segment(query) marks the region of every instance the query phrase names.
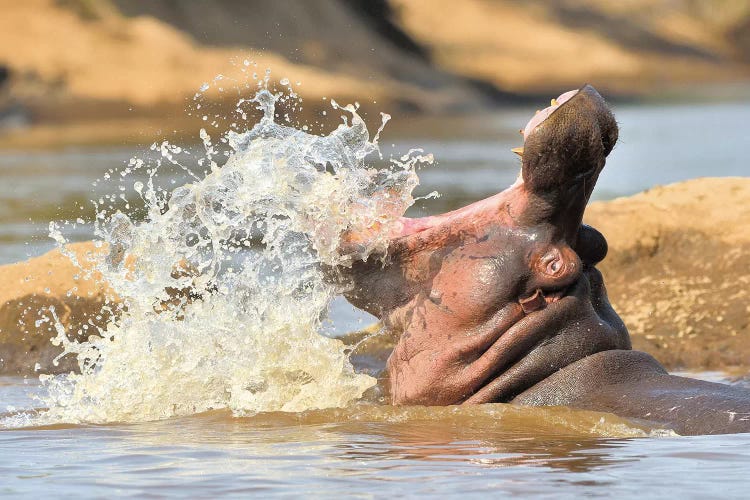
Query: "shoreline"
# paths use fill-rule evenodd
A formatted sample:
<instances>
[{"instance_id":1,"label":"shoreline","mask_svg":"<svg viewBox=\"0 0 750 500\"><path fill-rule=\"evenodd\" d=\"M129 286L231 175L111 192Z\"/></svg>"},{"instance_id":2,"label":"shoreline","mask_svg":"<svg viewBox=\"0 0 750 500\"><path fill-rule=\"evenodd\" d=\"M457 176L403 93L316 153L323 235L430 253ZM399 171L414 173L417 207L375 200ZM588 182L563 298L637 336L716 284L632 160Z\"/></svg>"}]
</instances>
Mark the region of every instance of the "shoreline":
<instances>
[{"instance_id":1,"label":"shoreline","mask_svg":"<svg viewBox=\"0 0 750 500\"><path fill-rule=\"evenodd\" d=\"M719 370L738 373L750 371L750 268L746 264L750 259L750 177L728 177L724 178L701 178L655 188L629 197L589 204L583 221L601 230L609 242L609 254L600 265L612 304L629 329L634 349L646 351L670 369L695 370Z\"/></svg>"}]
</instances>

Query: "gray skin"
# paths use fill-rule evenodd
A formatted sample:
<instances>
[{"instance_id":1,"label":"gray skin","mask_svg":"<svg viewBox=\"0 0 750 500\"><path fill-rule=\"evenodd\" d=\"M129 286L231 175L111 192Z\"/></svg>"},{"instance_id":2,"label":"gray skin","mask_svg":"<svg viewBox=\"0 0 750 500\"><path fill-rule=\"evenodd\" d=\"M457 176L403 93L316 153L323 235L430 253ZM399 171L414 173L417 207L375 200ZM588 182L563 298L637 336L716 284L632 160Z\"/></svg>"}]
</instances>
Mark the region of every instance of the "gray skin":
<instances>
[{"instance_id":1,"label":"gray skin","mask_svg":"<svg viewBox=\"0 0 750 500\"><path fill-rule=\"evenodd\" d=\"M618 129L612 113L596 90L589 86L562 95L559 102L530 121L525 130L521 178L502 193L447 214L419 219L402 218L390 235L388 253L358 263L340 273L351 285L345 296L353 304L377 316L398 341L388 359L381 382L392 404L450 405L507 402L533 406L562 405L652 421L668 426L681 434L701 434L750 432L750 390L670 375L649 355L631 350L627 329L608 301L602 277L594 266L606 256L607 244L600 232L581 224L583 212L606 159L617 139ZM368 234L351 234L348 241L359 244Z\"/></svg>"}]
</instances>

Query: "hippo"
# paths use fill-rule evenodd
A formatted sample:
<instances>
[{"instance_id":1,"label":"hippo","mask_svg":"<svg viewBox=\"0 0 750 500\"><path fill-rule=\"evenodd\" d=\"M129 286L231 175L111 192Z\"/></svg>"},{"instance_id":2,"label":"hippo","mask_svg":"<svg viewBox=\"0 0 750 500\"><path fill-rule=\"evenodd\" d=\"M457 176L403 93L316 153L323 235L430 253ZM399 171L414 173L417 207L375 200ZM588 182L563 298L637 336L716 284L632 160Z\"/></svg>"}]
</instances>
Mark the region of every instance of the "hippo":
<instances>
[{"instance_id":1,"label":"hippo","mask_svg":"<svg viewBox=\"0 0 750 500\"><path fill-rule=\"evenodd\" d=\"M685 435L750 432L750 389L670 375L651 355L633 350L626 326L610 305L601 274L595 267L607 254L607 241L599 231L582 223L584 210L606 159L618 139L618 125L604 99L591 85L564 93L530 120L523 130L524 146L518 149L522 166L517 182L500 193L451 212L424 218L400 218L388 235L387 251L341 270L349 286L344 296L350 303L378 317L386 330L394 335L395 345L385 364L380 385L393 405L465 405L485 403L507 403L536 406L561 405L655 422ZM361 241L367 234L350 234L345 241Z\"/></svg>"}]
</instances>

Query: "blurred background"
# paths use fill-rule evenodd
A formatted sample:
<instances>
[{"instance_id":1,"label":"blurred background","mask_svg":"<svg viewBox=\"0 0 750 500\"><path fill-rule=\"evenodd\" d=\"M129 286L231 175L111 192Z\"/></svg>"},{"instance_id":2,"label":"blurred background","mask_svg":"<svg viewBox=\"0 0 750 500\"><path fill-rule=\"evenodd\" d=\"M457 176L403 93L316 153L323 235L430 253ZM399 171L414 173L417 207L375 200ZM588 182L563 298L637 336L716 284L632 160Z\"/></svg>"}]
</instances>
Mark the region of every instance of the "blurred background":
<instances>
[{"instance_id":1,"label":"blurred background","mask_svg":"<svg viewBox=\"0 0 750 500\"><path fill-rule=\"evenodd\" d=\"M112 193L137 206L130 177L127 186L111 182L132 157L149 158L149 144L166 140L201 154L200 127L218 135L229 126L228 117L240 97L252 97L257 81L270 69L270 86L290 87L304 99L303 107L292 110L292 123L323 133L341 121L329 101L358 102L372 131L380 124L380 111L394 115L383 135L384 162L417 146L435 155L436 165L421 172L421 195L437 189L443 197L418 203L413 214L443 211L504 189L517 176L518 161L509 149L522 144L518 132L534 112L562 92L590 82L612 103L621 126L621 141L612 155L594 196L600 200L634 193L652 186L704 175L750 175L746 154L750 127L750 0L553 0L534 2L499 0L3 0L0 21L0 263L16 261L53 247L46 235L49 220L79 221L72 230L74 239L91 238L92 200ZM239 130L253 125L249 122L231 125ZM181 175L176 171L169 182L179 183Z\"/></svg>"}]
</instances>

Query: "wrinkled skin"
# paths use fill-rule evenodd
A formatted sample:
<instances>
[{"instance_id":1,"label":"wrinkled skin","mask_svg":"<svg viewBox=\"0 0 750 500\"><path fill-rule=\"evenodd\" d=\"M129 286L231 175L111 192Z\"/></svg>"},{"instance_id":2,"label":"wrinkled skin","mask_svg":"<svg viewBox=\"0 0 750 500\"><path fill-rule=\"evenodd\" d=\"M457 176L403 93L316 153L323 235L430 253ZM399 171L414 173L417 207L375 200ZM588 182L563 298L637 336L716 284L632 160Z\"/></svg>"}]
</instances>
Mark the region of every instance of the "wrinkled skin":
<instances>
[{"instance_id":1,"label":"wrinkled skin","mask_svg":"<svg viewBox=\"0 0 750 500\"><path fill-rule=\"evenodd\" d=\"M606 244L599 232L581 225L583 210L607 155L617 139L617 124L603 100L592 87L586 87L563 104L526 138L521 180L499 194L449 214L422 219L402 219L403 230L393 238L386 267L371 262L355 266L356 289L346 297L356 305L383 319L388 328L402 333L387 366L391 399L396 404L449 404L506 401L557 370L582 357L580 343L587 352L630 348L626 330L609 306L597 271L592 266L606 255ZM593 339L583 334L594 328L599 332Z\"/></svg>"},{"instance_id":2,"label":"wrinkled skin","mask_svg":"<svg viewBox=\"0 0 750 500\"><path fill-rule=\"evenodd\" d=\"M523 133L522 174L514 185L496 195L450 213L419 219L402 218L392 234L387 256L358 263L345 272L352 285L346 299L377 317L399 338L386 364L385 384L393 404L439 405L508 402L535 405L567 405L665 422L680 432L693 433L750 431L749 421L706 420L707 405L750 413L750 391L670 376L649 355L632 351L626 328L609 304L600 273L593 266L607 255L606 241L599 232L581 224L583 212L605 160L617 140L618 131L615 119L601 96L589 85L578 90L565 93L530 121ZM697 407L684 391L707 395ZM364 239L367 235L350 235L351 242ZM675 400L671 402L662 389L669 390Z\"/></svg>"}]
</instances>

